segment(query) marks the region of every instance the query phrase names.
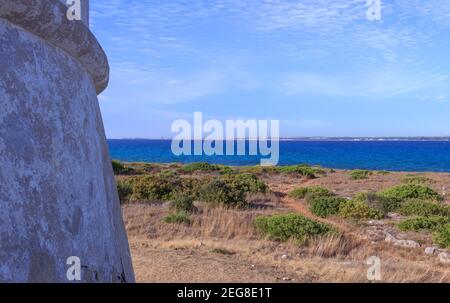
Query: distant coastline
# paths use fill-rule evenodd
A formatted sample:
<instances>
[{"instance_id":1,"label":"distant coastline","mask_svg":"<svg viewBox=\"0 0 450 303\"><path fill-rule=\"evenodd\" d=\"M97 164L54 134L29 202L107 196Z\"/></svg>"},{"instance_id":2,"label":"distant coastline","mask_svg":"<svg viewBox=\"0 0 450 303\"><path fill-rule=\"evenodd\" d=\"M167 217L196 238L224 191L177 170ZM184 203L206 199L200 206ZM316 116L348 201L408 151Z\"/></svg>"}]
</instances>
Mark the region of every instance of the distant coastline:
<instances>
[{"instance_id":1,"label":"distant coastline","mask_svg":"<svg viewBox=\"0 0 450 303\"><path fill-rule=\"evenodd\" d=\"M450 141L450 136L428 136L394 137L322 137L319 136L315 137L281 137L279 141ZM160 141L171 141L171 138L108 138L108 140L137 140ZM256 138L249 138L245 139L243 138L239 138L235 140L256 140Z\"/></svg>"},{"instance_id":2,"label":"distant coastline","mask_svg":"<svg viewBox=\"0 0 450 303\"><path fill-rule=\"evenodd\" d=\"M306 138L282 138L279 145L279 165L293 165L302 163L337 169L360 169L377 170L423 172L450 172L450 137L395 137L385 138L351 137L341 138L310 137ZM242 155L229 156L225 154L209 156L203 155L184 155L178 156L174 155L171 149L172 140L164 139L117 139L108 141L111 158L128 162L179 163L205 162L233 166L241 166L258 165L263 155Z\"/></svg>"}]
</instances>

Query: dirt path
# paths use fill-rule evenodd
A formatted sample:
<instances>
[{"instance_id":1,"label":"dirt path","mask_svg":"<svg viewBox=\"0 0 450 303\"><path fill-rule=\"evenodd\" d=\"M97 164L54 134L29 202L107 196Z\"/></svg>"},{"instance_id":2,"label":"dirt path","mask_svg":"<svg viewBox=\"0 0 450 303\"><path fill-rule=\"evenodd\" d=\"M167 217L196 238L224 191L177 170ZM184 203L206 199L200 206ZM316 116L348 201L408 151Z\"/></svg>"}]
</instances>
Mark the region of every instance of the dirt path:
<instances>
[{"instance_id":1,"label":"dirt path","mask_svg":"<svg viewBox=\"0 0 450 303\"><path fill-rule=\"evenodd\" d=\"M138 282L153 283L151 282L176 283L184 282L197 283L236 283L240 282L257 283L263 283L284 282L283 277L293 277L296 275L281 268L264 264L253 263L246 257L239 254L227 255L212 252L209 247L181 249L167 249L159 247L153 247L145 245L148 240L135 238L130 240L130 244L136 277Z\"/></svg>"},{"instance_id":2,"label":"dirt path","mask_svg":"<svg viewBox=\"0 0 450 303\"><path fill-rule=\"evenodd\" d=\"M316 220L333 226L343 231L347 232L351 232L351 227L344 222L340 222L324 218L320 218L311 213L304 199L301 200L289 197L288 193L295 188L299 186L296 185L270 184L269 186L270 190L280 197L281 202L288 208L292 209L308 218ZM307 186L307 181L302 183L302 186Z\"/></svg>"}]
</instances>

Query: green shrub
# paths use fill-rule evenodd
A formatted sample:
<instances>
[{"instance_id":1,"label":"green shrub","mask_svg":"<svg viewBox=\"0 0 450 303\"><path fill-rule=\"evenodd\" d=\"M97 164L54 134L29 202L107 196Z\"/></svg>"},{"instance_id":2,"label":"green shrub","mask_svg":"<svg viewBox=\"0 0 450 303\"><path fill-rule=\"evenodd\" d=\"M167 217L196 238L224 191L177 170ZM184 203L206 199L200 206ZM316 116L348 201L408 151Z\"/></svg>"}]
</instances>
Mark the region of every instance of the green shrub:
<instances>
[{"instance_id":1,"label":"green shrub","mask_svg":"<svg viewBox=\"0 0 450 303\"><path fill-rule=\"evenodd\" d=\"M319 167L313 167L314 173L314 174L325 175L328 173L323 169Z\"/></svg>"},{"instance_id":2,"label":"green shrub","mask_svg":"<svg viewBox=\"0 0 450 303\"><path fill-rule=\"evenodd\" d=\"M318 173L318 170L309 166L310 165L303 164L299 164L301 165L289 166L281 166L277 167L277 171L281 173L292 174L298 174L302 176L309 178L307 179L312 179L316 178L316 173Z\"/></svg>"},{"instance_id":3,"label":"green shrub","mask_svg":"<svg viewBox=\"0 0 450 303\"><path fill-rule=\"evenodd\" d=\"M312 213L320 217L326 217L330 215L334 215L338 213L341 204L346 202L347 200L344 198L339 197L335 196L320 196L315 198L310 201L310 209Z\"/></svg>"},{"instance_id":4,"label":"green shrub","mask_svg":"<svg viewBox=\"0 0 450 303\"><path fill-rule=\"evenodd\" d=\"M132 182L128 179L124 179L120 180L116 180L119 199L121 202L122 203L129 200L133 192L133 186Z\"/></svg>"},{"instance_id":5,"label":"green shrub","mask_svg":"<svg viewBox=\"0 0 450 303\"><path fill-rule=\"evenodd\" d=\"M339 211L339 215L344 218L349 219L359 220L370 219L381 219L385 216L381 211L370 207L369 205L362 201L356 200L349 200L344 203L341 203Z\"/></svg>"},{"instance_id":6,"label":"green shrub","mask_svg":"<svg viewBox=\"0 0 450 303\"><path fill-rule=\"evenodd\" d=\"M437 192L430 188L422 185L414 184L404 184L402 185L398 185L380 192L381 193L378 194L395 202L403 202L409 199L415 199L428 200L439 201L443 199Z\"/></svg>"},{"instance_id":7,"label":"green shrub","mask_svg":"<svg viewBox=\"0 0 450 303\"><path fill-rule=\"evenodd\" d=\"M311 186L309 187L303 187L297 188L291 191L288 195L293 198L302 199L306 198L307 195L311 197L312 198L323 196L330 196L334 195L331 191L326 188L318 186Z\"/></svg>"},{"instance_id":8,"label":"green shrub","mask_svg":"<svg viewBox=\"0 0 450 303\"><path fill-rule=\"evenodd\" d=\"M351 179L356 180L366 179L373 173L367 170L355 170L350 173L350 175Z\"/></svg>"},{"instance_id":9,"label":"green shrub","mask_svg":"<svg viewBox=\"0 0 450 303\"><path fill-rule=\"evenodd\" d=\"M219 166L210 164L206 162L196 162L198 163L193 163L183 166L182 170L186 172L193 172L197 171L208 172L218 171L220 169Z\"/></svg>"},{"instance_id":10,"label":"green shrub","mask_svg":"<svg viewBox=\"0 0 450 303\"><path fill-rule=\"evenodd\" d=\"M227 174L213 179L203 183L198 193L199 199L205 202L207 202L229 206L248 207L249 205L246 200L247 194L264 193L267 191L267 187L265 183L259 180L256 175L247 173L241 174Z\"/></svg>"},{"instance_id":11,"label":"green shrub","mask_svg":"<svg viewBox=\"0 0 450 303\"><path fill-rule=\"evenodd\" d=\"M167 215L163 220L165 223L172 224L190 224L191 220L189 214L186 212L182 211Z\"/></svg>"},{"instance_id":12,"label":"green shrub","mask_svg":"<svg viewBox=\"0 0 450 303\"><path fill-rule=\"evenodd\" d=\"M393 201L385 197L379 195L376 193L370 192L368 193L361 193L357 194L354 198L354 200L360 201L365 203L370 207L376 209L385 214L392 212L396 210L400 207L400 203L396 201Z\"/></svg>"},{"instance_id":13,"label":"green shrub","mask_svg":"<svg viewBox=\"0 0 450 303\"><path fill-rule=\"evenodd\" d=\"M382 171L377 171L377 174L380 175L387 175L391 173L389 171L381 170Z\"/></svg>"},{"instance_id":14,"label":"green shrub","mask_svg":"<svg viewBox=\"0 0 450 303\"><path fill-rule=\"evenodd\" d=\"M133 193L130 199L136 201L143 200L170 200L172 197L172 192L180 186L180 178L170 178L162 177L158 175L151 175L147 176L143 176L135 178L133 182Z\"/></svg>"},{"instance_id":15,"label":"green shrub","mask_svg":"<svg viewBox=\"0 0 450 303\"><path fill-rule=\"evenodd\" d=\"M246 193L264 193L267 191L267 187L265 183L259 180L256 175L247 173L239 174L226 175L221 178L224 181L231 187L237 189L244 191Z\"/></svg>"},{"instance_id":16,"label":"green shrub","mask_svg":"<svg viewBox=\"0 0 450 303\"><path fill-rule=\"evenodd\" d=\"M317 236L334 233L336 230L330 226L307 218L298 214L288 214L286 215L260 216L254 220L254 224L257 229L262 235L267 236L274 240L282 241L286 241L290 239L293 239L300 243L303 243L312 237Z\"/></svg>"},{"instance_id":17,"label":"green shrub","mask_svg":"<svg viewBox=\"0 0 450 303\"><path fill-rule=\"evenodd\" d=\"M399 210L402 215L411 216L415 215L418 216L449 216L450 212L450 207L446 206L433 202L429 202L421 200L415 199L411 199L413 200L406 201Z\"/></svg>"},{"instance_id":18,"label":"green shrub","mask_svg":"<svg viewBox=\"0 0 450 303\"><path fill-rule=\"evenodd\" d=\"M200 191L202 186L210 180L209 178L201 178L203 179L195 178L181 178L179 187L176 190L181 193L190 197L195 200L198 200L200 196Z\"/></svg>"},{"instance_id":19,"label":"green shrub","mask_svg":"<svg viewBox=\"0 0 450 303\"><path fill-rule=\"evenodd\" d=\"M445 224L445 225L438 227L433 235L433 242L439 245L444 248L450 248L450 223Z\"/></svg>"},{"instance_id":20,"label":"green shrub","mask_svg":"<svg viewBox=\"0 0 450 303\"><path fill-rule=\"evenodd\" d=\"M170 203L170 210L173 211L178 212L183 211L187 213L191 213L192 212L196 209L194 205L192 197L189 196L181 193L177 193L174 198Z\"/></svg>"},{"instance_id":21,"label":"green shrub","mask_svg":"<svg viewBox=\"0 0 450 303\"><path fill-rule=\"evenodd\" d=\"M124 165L121 161L117 160L112 160L112 164L113 170L115 175L123 174L132 172L133 170L132 168Z\"/></svg>"},{"instance_id":22,"label":"green shrub","mask_svg":"<svg viewBox=\"0 0 450 303\"><path fill-rule=\"evenodd\" d=\"M219 170L220 174L225 175L230 174L234 174L237 172L234 169L228 166L220 166Z\"/></svg>"},{"instance_id":23,"label":"green shrub","mask_svg":"<svg viewBox=\"0 0 450 303\"><path fill-rule=\"evenodd\" d=\"M431 179L423 176L417 175L405 175L401 180L402 183L409 184L419 184L434 183L434 180Z\"/></svg>"},{"instance_id":24,"label":"green shrub","mask_svg":"<svg viewBox=\"0 0 450 303\"><path fill-rule=\"evenodd\" d=\"M436 216L430 217L418 217L406 219L401 221L398 225L399 229L403 231L414 231L425 230L434 231L446 224L450 223L450 219L448 217Z\"/></svg>"},{"instance_id":25,"label":"green shrub","mask_svg":"<svg viewBox=\"0 0 450 303\"><path fill-rule=\"evenodd\" d=\"M175 170L169 169L168 170L164 170L160 171L157 175L160 177L165 178L178 178L179 176L179 175Z\"/></svg>"},{"instance_id":26,"label":"green shrub","mask_svg":"<svg viewBox=\"0 0 450 303\"><path fill-rule=\"evenodd\" d=\"M220 204L226 206L231 206L246 207L249 205L246 201L246 195L245 191L241 188L234 187L230 186L227 182L221 179L216 178L207 183L201 187L200 191L199 196L202 201L211 203L216 204Z\"/></svg>"}]
</instances>

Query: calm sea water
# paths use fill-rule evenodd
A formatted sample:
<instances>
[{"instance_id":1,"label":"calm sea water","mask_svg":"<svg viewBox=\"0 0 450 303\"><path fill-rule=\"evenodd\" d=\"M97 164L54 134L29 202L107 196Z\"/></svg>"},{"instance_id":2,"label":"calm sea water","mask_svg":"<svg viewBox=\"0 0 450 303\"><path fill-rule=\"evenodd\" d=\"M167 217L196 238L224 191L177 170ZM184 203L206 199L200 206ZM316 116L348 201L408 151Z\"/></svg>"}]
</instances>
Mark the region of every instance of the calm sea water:
<instances>
[{"instance_id":1,"label":"calm sea water","mask_svg":"<svg viewBox=\"0 0 450 303\"><path fill-rule=\"evenodd\" d=\"M450 141L280 141L280 158L279 165L288 165L304 163L330 168L345 169L360 169L406 171L423 171L450 172ZM260 163L260 156L174 156L171 150L171 140L131 140L108 140L111 158L129 162L158 162L165 163L180 162L184 163L204 161L214 164L235 165L256 165Z\"/></svg>"}]
</instances>

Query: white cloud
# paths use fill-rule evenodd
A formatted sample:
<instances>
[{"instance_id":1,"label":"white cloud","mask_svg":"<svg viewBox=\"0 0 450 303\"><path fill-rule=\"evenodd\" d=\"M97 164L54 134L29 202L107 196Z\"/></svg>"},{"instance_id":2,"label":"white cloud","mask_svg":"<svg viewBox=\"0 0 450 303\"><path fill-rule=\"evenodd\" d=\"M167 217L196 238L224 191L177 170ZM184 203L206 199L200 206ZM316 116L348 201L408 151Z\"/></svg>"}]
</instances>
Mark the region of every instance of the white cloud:
<instances>
[{"instance_id":1,"label":"white cloud","mask_svg":"<svg viewBox=\"0 0 450 303\"><path fill-rule=\"evenodd\" d=\"M392 97L422 90L422 89L432 87L444 87L447 83L449 76L447 75L423 71L419 72L415 71L414 72L390 69L386 70L377 70L355 75L334 75L315 73L291 73L284 76L281 83L281 90L286 95L330 96L331 97Z\"/></svg>"}]
</instances>

